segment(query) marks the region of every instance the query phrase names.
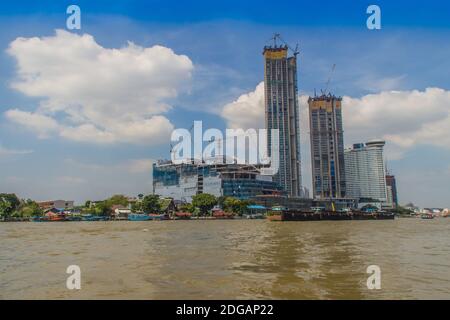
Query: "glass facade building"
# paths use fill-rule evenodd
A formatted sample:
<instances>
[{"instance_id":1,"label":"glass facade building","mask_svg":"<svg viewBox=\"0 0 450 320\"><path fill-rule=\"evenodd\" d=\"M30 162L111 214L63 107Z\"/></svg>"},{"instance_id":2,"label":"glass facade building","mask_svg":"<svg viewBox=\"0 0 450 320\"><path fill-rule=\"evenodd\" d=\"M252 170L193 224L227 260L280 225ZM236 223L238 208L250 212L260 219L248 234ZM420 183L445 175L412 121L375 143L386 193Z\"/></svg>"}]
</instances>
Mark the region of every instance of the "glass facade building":
<instances>
[{"instance_id":1,"label":"glass facade building","mask_svg":"<svg viewBox=\"0 0 450 320\"><path fill-rule=\"evenodd\" d=\"M354 198L374 199L384 203L388 203L388 197L386 183L385 165L383 153L385 142L377 140L365 143L354 144L352 148L345 150L345 163L347 182L347 195Z\"/></svg>"},{"instance_id":2,"label":"glass facade building","mask_svg":"<svg viewBox=\"0 0 450 320\"><path fill-rule=\"evenodd\" d=\"M297 91L297 61L296 56L288 57L288 46L265 46L263 53L265 60L265 115L266 129L268 129L268 153L271 157L271 129L279 129L279 168L278 172L274 177L274 181L281 185L288 195L294 197L303 196L302 191L300 151L299 109Z\"/></svg>"},{"instance_id":3,"label":"glass facade building","mask_svg":"<svg viewBox=\"0 0 450 320\"><path fill-rule=\"evenodd\" d=\"M234 164L213 164L199 163L175 164L168 162L160 162L153 165L153 193L161 196L170 197L176 200L191 202L193 196L202 193L208 193L217 196L228 196L243 199L248 199L258 195L275 194L284 195L282 187L272 180L271 176L261 176L258 168L252 165Z\"/></svg>"},{"instance_id":4,"label":"glass facade building","mask_svg":"<svg viewBox=\"0 0 450 320\"><path fill-rule=\"evenodd\" d=\"M386 182L387 186L390 190L387 191L391 193L387 195L392 199L392 203L394 207L397 207L399 205L398 200L397 187L396 183L396 179L394 175L389 174L387 175L386 176Z\"/></svg>"}]
</instances>

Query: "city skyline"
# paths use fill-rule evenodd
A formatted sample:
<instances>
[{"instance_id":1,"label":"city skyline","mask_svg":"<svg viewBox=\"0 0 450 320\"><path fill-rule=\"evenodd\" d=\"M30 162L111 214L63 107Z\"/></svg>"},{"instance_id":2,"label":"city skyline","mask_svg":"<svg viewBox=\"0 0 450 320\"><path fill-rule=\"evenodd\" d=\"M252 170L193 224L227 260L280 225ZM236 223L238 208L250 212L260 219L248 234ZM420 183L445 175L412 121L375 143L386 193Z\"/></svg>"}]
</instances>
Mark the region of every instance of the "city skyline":
<instances>
[{"instance_id":1,"label":"city skyline","mask_svg":"<svg viewBox=\"0 0 450 320\"><path fill-rule=\"evenodd\" d=\"M65 29L65 6L41 5L41 16L12 5L7 5L2 18L0 36L1 49L0 128L0 189L6 192L16 192L20 197L41 200L53 198L74 199L78 202L100 199L116 193L135 194L151 191L151 162L169 155L168 133L175 127L189 128L192 121L201 119L210 127L264 127L264 108L260 49L274 32L280 32L288 42L300 42L299 69L299 103L303 114L307 108L306 99L313 91L324 87L332 65L337 64L331 83L332 92L343 96L343 114L346 146L359 142L379 138L387 141L386 155L392 173L396 176L400 203L412 202L423 207L447 205L448 182L450 178L450 148L448 120L450 116L450 84L445 72L450 66L445 58L450 52L450 46L444 41L449 35L448 21L427 19L427 11L413 10L407 14L400 8L383 2L379 5L386 14L382 29L377 33L366 29L364 7L335 8L344 18L331 26L320 19L321 27L304 17L302 5L298 5L299 16L287 15L285 21L274 20L260 8L237 23L240 9L221 13L219 7L212 18L197 12L194 18L184 17L183 24L163 13L158 21L150 11L148 17L134 8L139 8L139 2L119 5L121 14L117 14L117 9L81 1L83 24L80 32L54 31ZM150 80L142 81L145 70L132 71L140 57L154 62L156 49L167 58L172 68L160 63L161 68L149 74ZM309 135L307 124L300 123L304 183L310 190ZM59 50L50 50L57 44L73 51L72 62L81 72L61 65L61 74L51 72L49 61L59 61ZM100 71L121 66L124 73L106 80L86 72L97 85L84 76L84 70L92 69L85 57L93 58ZM152 102L143 104L137 98L124 112L120 105L104 108L112 101L122 102L128 96L123 92L146 93L141 98ZM97 57L110 54L114 48L128 57L127 64L114 59L105 65ZM32 83L23 80L23 75L38 71L47 77ZM46 87L55 76L69 91ZM73 86L67 74L80 76L86 87ZM29 50L39 53L39 61L26 60ZM401 10L402 18L395 21L389 18L393 11L398 15ZM161 86L150 82L167 74ZM119 79L126 76L130 79L129 86L123 86ZM81 43L85 44L84 51L73 50ZM331 54L322 51L325 44L330 47ZM104 90L103 82L117 90ZM89 88L99 88L94 92L83 94ZM112 25L117 31L114 35L108 31ZM414 12L416 19L405 19ZM127 46L127 41L133 41L136 46Z\"/></svg>"}]
</instances>

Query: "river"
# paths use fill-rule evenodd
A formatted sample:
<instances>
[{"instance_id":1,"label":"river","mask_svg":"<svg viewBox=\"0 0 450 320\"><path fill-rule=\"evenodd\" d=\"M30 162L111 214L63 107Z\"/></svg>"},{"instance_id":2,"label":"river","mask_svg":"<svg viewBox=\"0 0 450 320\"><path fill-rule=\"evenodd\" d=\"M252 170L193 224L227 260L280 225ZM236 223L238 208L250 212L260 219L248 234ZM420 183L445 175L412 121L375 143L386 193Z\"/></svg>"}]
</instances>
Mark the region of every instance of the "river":
<instances>
[{"instance_id":1,"label":"river","mask_svg":"<svg viewBox=\"0 0 450 320\"><path fill-rule=\"evenodd\" d=\"M0 299L434 299L450 299L450 219L421 220L404 218L393 221L362 221L276 222L257 220L106 222L0 223ZM81 290L67 290L66 285L66 267L77 264L81 270ZM381 268L381 290L368 290L366 283L369 276L365 271L372 264Z\"/></svg>"}]
</instances>

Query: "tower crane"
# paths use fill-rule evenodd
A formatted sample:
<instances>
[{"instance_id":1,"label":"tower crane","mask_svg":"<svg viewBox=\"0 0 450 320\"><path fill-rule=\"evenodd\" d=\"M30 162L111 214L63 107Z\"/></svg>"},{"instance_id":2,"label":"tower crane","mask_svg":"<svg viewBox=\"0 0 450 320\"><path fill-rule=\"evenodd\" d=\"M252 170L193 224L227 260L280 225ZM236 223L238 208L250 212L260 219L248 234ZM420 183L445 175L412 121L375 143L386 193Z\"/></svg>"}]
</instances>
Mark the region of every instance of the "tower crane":
<instances>
[{"instance_id":1,"label":"tower crane","mask_svg":"<svg viewBox=\"0 0 450 320\"><path fill-rule=\"evenodd\" d=\"M294 56L296 57L299 53L299 44L297 43L295 48L293 48L285 41L283 39L279 33L275 33L269 40L269 41L273 41L274 46L277 47L277 39L282 43L290 50L291 50Z\"/></svg>"}]
</instances>

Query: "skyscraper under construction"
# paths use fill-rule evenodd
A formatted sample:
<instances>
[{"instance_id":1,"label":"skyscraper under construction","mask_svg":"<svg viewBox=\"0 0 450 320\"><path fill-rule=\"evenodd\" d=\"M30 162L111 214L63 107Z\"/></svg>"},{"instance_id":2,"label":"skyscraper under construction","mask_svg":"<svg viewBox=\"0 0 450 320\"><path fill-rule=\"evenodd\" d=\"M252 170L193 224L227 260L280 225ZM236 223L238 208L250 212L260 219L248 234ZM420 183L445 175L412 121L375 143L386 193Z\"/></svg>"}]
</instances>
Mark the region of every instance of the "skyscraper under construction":
<instances>
[{"instance_id":1,"label":"skyscraper under construction","mask_svg":"<svg viewBox=\"0 0 450 320\"><path fill-rule=\"evenodd\" d=\"M329 94L320 96L310 97L308 101L309 106L310 126L311 157L312 165L313 190L314 198L323 199L329 199L344 198L346 194L346 185L344 159L344 151L343 130L341 106L342 98Z\"/></svg>"},{"instance_id":2,"label":"skyscraper under construction","mask_svg":"<svg viewBox=\"0 0 450 320\"><path fill-rule=\"evenodd\" d=\"M265 46L263 53L265 60L265 118L268 135L269 156L271 156L271 129L279 129L279 168L278 172L274 177L274 181L281 185L288 195L292 197L297 197L302 196L302 190L300 154L299 108L297 94L297 64L296 51L292 57L288 57L288 45L277 46L275 41L273 46Z\"/></svg>"}]
</instances>

